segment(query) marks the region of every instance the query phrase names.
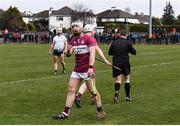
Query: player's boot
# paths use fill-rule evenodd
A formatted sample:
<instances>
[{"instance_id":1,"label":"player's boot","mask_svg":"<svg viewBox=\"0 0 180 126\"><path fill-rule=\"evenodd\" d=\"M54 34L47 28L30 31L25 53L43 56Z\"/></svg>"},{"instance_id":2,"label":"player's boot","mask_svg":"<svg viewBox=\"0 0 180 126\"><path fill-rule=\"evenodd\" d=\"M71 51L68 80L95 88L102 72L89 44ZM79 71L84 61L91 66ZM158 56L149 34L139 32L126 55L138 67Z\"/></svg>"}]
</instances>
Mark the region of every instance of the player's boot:
<instances>
[{"instance_id":1,"label":"player's boot","mask_svg":"<svg viewBox=\"0 0 180 126\"><path fill-rule=\"evenodd\" d=\"M94 97L91 97L91 105L95 105L96 101Z\"/></svg>"},{"instance_id":2,"label":"player's boot","mask_svg":"<svg viewBox=\"0 0 180 126\"><path fill-rule=\"evenodd\" d=\"M126 97L126 101L132 101L132 98L130 97Z\"/></svg>"},{"instance_id":3,"label":"player's boot","mask_svg":"<svg viewBox=\"0 0 180 126\"><path fill-rule=\"evenodd\" d=\"M99 112L96 112L96 119L99 120L104 120L107 116L107 114L103 111Z\"/></svg>"},{"instance_id":4,"label":"player's boot","mask_svg":"<svg viewBox=\"0 0 180 126\"><path fill-rule=\"evenodd\" d=\"M56 77L58 75L57 71L55 71L54 74Z\"/></svg>"},{"instance_id":5,"label":"player's boot","mask_svg":"<svg viewBox=\"0 0 180 126\"><path fill-rule=\"evenodd\" d=\"M81 108L80 99L78 96L75 96L75 101L76 107Z\"/></svg>"},{"instance_id":6,"label":"player's boot","mask_svg":"<svg viewBox=\"0 0 180 126\"><path fill-rule=\"evenodd\" d=\"M53 114L53 119L64 119L68 118L69 115L67 113L63 112L59 113L58 113L54 115Z\"/></svg>"},{"instance_id":7,"label":"player's boot","mask_svg":"<svg viewBox=\"0 0 180 126\"><path fill-rule=\"evenodd\" d=\"M62 70L62 74L65 74L67 72L64 70Z\"/></svg>"},{"instance_id":8,"label":"player's boot","mask_svg":"<svg viewBox=\"0 0 180 126\"><path fill-rule=\"evenodd\" d=\"M117 93L115 93L114 98L114 104L117 104L119 101L119 94Z\"/></svg>"},{"instance_id":9,"label":"player's boot","mask_svg":"<svg viewBox=\"0 0 180 126\"><path fill-rule=\"evenodd\" d=\"M114 97L114 104L117 104L119 101L118 97Z\"/></svg>"}]
</instances>

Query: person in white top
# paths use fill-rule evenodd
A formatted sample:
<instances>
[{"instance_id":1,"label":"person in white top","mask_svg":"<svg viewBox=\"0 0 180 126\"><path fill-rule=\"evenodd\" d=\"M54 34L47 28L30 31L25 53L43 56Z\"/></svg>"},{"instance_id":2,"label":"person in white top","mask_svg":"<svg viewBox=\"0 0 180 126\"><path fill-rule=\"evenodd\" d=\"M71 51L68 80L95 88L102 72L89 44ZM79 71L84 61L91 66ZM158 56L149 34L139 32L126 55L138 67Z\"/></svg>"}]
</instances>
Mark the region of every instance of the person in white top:
<instances>
[{"instance_id":1,"label":"person in white top","mask_svg":"<svg viewBox=\"0 0 180 126\"><path fill-rule=\"evenodd\" d=\"M65 68L64 55L67 51L67 39L62 33L62 28L58 28L57 30L57 34L53 39L53 41L49 50L49 54L52 55L53 55L54 69L54 74L57 75L58 69L58 62L59 60L63 68L62 73L65 73Z\"/></svg>"}]
</instances>

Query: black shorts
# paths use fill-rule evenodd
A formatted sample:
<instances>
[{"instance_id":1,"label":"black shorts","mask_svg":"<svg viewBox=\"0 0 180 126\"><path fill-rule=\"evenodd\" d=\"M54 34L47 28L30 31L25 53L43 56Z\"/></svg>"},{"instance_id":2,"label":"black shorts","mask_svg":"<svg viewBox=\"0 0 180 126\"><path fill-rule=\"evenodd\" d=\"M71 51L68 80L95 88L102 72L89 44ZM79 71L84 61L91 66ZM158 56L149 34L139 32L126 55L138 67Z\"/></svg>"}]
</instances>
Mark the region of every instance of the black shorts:
<instances>
[{"instance_id":1,"label":"black shorts","mask_svg":"<svg viewBox=\"0 0 180 126\"><path fill-rule=\"evenodd\" d=\"M60 55L64 53L63 52L59 50L54 49L56 50L53 51L53 55L56 56L62 56Z\"/></svg>"},{"instance_id":2,"label":"black shorts","mask_svg":"<svg viewBox=\"0 0 180 126\"><path fill-rule=\"evenodd\" d=\"M114 78L120 75L121 74L125 75L125 76L130 74L130 64L128 63L124 64L118 64L113 66L116 66L122 70L119 70L113 67L112 69L113 75Z\"/></svg>"}]
</instances>

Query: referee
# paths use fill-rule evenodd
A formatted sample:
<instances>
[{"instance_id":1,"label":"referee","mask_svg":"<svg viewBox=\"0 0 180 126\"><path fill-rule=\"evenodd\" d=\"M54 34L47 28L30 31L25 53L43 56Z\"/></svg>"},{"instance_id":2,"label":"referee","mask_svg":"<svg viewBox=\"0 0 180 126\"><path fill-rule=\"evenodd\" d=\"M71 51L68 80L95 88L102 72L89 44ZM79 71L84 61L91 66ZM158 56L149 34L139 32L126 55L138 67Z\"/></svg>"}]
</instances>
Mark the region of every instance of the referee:
<instances>
[{"instance_id":1,"label":"referee","mask_svg":"<svg viewBox=\"0 0 180 126\"><path fill-rule=\"evenodd\" d=\"M109 55L113 56L113 66L116 66L120 68L121 70L116 69L112 67L113 76L115 79L115 83L114 87L115 91L114 98L114 103L118 103L119 97L119 93L122 81L122 77L124 77L125 83L126 101L130 101L133 99L130 96L130 70L129 53L133 54L131 55L136 55L136 51L132 44L132 42L128 40L127 39L126 33L122 32L121 33L118 39L114 41L110 47L108 54Z\"/></svg>"}]
</instances>

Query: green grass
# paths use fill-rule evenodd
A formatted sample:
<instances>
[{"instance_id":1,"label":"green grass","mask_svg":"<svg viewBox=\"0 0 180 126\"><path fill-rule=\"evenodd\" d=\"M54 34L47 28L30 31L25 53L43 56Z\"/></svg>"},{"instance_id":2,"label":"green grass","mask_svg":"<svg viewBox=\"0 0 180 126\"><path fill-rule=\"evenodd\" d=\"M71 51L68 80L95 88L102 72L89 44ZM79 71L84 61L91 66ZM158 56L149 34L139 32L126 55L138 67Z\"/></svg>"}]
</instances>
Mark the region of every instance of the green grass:
<instances>
[{"instance_id":1,"label":"green grass","mask_svg":"<svg viewBox=\"0 0 180 126\"><path fill-rule=\"evenodd\" d=\"M102 99L103 107L108 116L106 120L102 121L97 121L94 116L96 106L90 105L90 96L87 91L82 98L82 108L78 109L73 104L70 117L66 120L52 120L52 114L62 111L65 103L67 88L70 75L74 65L74 56L65 59L67 67L67 74L56 76L58 77L53 76L53 70L51 58L48 54L49 45L29 45L7 44L1 44L0 47L0 124L41 124L39 125L48 124L59 124L57 125L66 124L112 124L167 124L180 124L180 55L180 46L176 45L138 45L134 47L137 49L137 56L131 56L132 72L131 78L133 102L125 102L124 98L125 96L124 87L121 88L121 98L119 104L113 104L114 84L114 80L111 74L111 68L99 62L96 62L97 70L97 87L101 93ZM111 57L107 56L109 45L100 45L109 60L111 60Z\"/></svg>"}]
</instances>

